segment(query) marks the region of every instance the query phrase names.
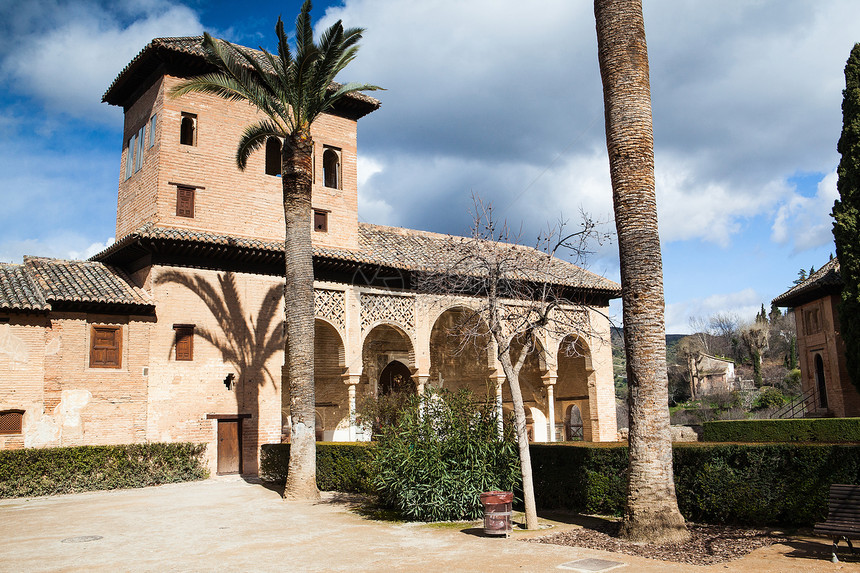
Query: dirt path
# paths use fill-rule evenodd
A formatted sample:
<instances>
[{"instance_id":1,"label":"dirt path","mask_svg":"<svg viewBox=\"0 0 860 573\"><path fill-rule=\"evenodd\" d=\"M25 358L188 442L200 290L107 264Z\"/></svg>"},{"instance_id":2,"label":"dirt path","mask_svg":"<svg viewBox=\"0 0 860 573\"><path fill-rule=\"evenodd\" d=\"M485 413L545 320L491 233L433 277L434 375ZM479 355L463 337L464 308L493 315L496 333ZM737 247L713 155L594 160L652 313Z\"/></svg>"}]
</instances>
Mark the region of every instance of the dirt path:
<instances>
[{"instance_id":1,"label":"dirt path","mask_svg":"<svg viewBox=\"0 0 860 573\"><path fill-rule=\"evenodd\" d=\"M598 567L596 560L618 564L612 571L672 572L676 571L803 572L860 571L860 562L830 564L827 540L793 539L790 543L761 548L740 560L703 567L671 563L605 551L521 542L524 538L579 526L555 520L551 529L540 532L516 532L511 539L482 537L479 528L453 524L438 526L373 521L354 513L345 497L326 493L321 504L285 503L275 491L237 478L215 478L206 481L141 489L0 501L0 571L351 571L563 571L570 562Z\"/></svg>"}]
</instances>

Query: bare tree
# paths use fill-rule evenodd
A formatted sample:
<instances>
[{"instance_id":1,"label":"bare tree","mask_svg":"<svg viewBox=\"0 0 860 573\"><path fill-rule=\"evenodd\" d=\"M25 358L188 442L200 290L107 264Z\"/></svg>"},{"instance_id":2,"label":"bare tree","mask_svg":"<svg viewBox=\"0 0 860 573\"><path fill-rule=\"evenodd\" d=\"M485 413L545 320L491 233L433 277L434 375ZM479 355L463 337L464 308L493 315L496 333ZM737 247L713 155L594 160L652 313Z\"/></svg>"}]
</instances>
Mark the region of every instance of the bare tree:
<instances>
[{"instance_id":1,"label":"bare tree","mask_svg":"<svg viewBox=\"0 0 860 573\"><path fill-rule=\"evenodd\" d=\"M710 345L712 335L711 324L709 320L701 316L690 316L688 320L688 324L691 330L691 337L696 340L699 351L711 354Z\"/></svg>"},{"instance_id":2,"label":"bare tree","mask_svg":"<svg viewBox=\"0 0 860 573\"><path fill-rule=\"evenodd\" d=\"M428 293L469 297L470 303L453 328L461 344L486 344L490 336L495 344L496 354L510 389L514 408L515 426L521 465L527 529L538 528L523 395L519 375L530 353L543 351L537 341L546 336L562 341L569 334L591 336L589 314L582 298L583 289L595 276L554 256L561 251L569 253L580 263L586 254L589 240L602 238L595 230L595 223L584 215L581 225L575 232L565 234L563 221L540 235L536 249L521 245L504 222L499 225L493 218L492 208L476 199L472 237L451 237L436 255L436 264L416 279L418 289ZM575 355L578 351L576 344L570 344L564 351Z\"/></svg>"}]
</instances>

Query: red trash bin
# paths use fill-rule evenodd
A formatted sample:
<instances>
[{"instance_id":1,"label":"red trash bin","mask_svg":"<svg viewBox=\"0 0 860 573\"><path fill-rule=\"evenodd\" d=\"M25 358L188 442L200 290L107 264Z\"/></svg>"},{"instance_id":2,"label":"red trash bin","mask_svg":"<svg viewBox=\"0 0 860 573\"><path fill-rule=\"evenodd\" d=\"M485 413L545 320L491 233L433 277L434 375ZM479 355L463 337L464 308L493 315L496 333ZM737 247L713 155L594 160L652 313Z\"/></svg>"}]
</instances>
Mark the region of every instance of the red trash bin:
<instances>
[{"instance_id":1,"label":"red trash bin","mask_svg":"<svg viewBox=\"0 0 860 573\"><path fill-rule=\"evenodd\" d=\"M480 498L484 511L484 533L487 535L504 535L507 537L512 533L512 525L511 516L512 510L513 492L495 491L481 493Z\"/></svg>"}]
</instances>

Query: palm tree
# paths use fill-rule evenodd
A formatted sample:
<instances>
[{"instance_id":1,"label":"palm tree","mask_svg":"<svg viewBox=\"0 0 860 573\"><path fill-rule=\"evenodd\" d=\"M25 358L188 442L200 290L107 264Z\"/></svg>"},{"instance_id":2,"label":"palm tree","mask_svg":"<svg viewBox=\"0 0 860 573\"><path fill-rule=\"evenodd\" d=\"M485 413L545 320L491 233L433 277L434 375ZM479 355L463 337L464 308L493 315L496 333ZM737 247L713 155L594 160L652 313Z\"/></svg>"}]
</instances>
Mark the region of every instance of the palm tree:
<instances>
[{"instance_id":1,"label":"palm tree","mask_svg":"<svg viewBox=\"0 0 860 573\"><path fill-rule=\"evenodd\" d=\"M594 0L599 62L604 93L605 125L620 259L623 311L623 322L629 389L629 473L627 501L621 535L631 540L661 543L687 539L688 532L678 508L673 479L672 450L668 404L668 385L666 361L662 264L658 227L654 175L653 139L648 59L641 0Z\"/></svg>"},{"instance_id":2,"label":"palm tree","mask_svg":"<svg viewBox=\"0 0 860 573\"><path fill-rule=\"evenodd\" d=\"M316 499L319 495L316 480L314 357L314 307L311 229L312 156L313 144L310 127L314 121L348 95L363 91L381 89L372 85L352 83L338 85L333 83L335 77L355 58L363 30L359 28L344 29L340 20L323 32L318 44L314 42L310 16L311 0L305 0L296 22L296 49L293 57L280 17L276 26L278 50L276 55L264 50L254 52L204 34L203 46L208 61L219 70L191 78L172 89L171 96L178 97L193 92L213 94L229 100L250 102L266 117L247 127L243 133L236 152L236 164L244 171L249 156L273 137L283 139L281 164L285 226L285 293L289 300L285 307L286 330L283 390L289 392L292 436L288 476L284 494L286 499Z\"/></svg>"}]
</instances>

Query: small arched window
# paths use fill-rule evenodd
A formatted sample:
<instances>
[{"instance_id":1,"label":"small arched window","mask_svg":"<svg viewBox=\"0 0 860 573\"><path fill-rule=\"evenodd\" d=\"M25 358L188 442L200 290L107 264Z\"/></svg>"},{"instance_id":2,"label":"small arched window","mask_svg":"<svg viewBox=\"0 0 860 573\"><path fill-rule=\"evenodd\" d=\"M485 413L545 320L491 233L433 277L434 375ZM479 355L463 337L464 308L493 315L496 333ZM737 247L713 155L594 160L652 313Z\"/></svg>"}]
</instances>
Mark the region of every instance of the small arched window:
<instances>
[{"instance_id":1,"label":"small arched window","mask_svg":"<svg viewBox=\"0 0 860 573\"><path fill-rule=\"evenodd\" d=\"M265 174L276 176L281 175L281 153L282 149L280 140L275 137L269 137L266 142L265 151Z\"/></svg>"},{"instance_id":2,"label":"small arched window","mask_svg":"<svg viewBox=\"0 0 860 573\"><path fill-rule=\"evenodd\" d=\"M340 152L334 148L328 147L324 147L323 158L323 172L324 186L330 188L341 189L340 164Z\"/></svg>"},{"instance_id":3,"label":"small arched window","mask_svg":"<svg viewBox=\"0 0 860 573\"><path fill-rule=\"evenodd\" d=\"M196 114L187 113L183 112L181 115L180 136L180 144L192 146L196 146L196 128L197 118Z\"/></svg>"}]
</instances>

